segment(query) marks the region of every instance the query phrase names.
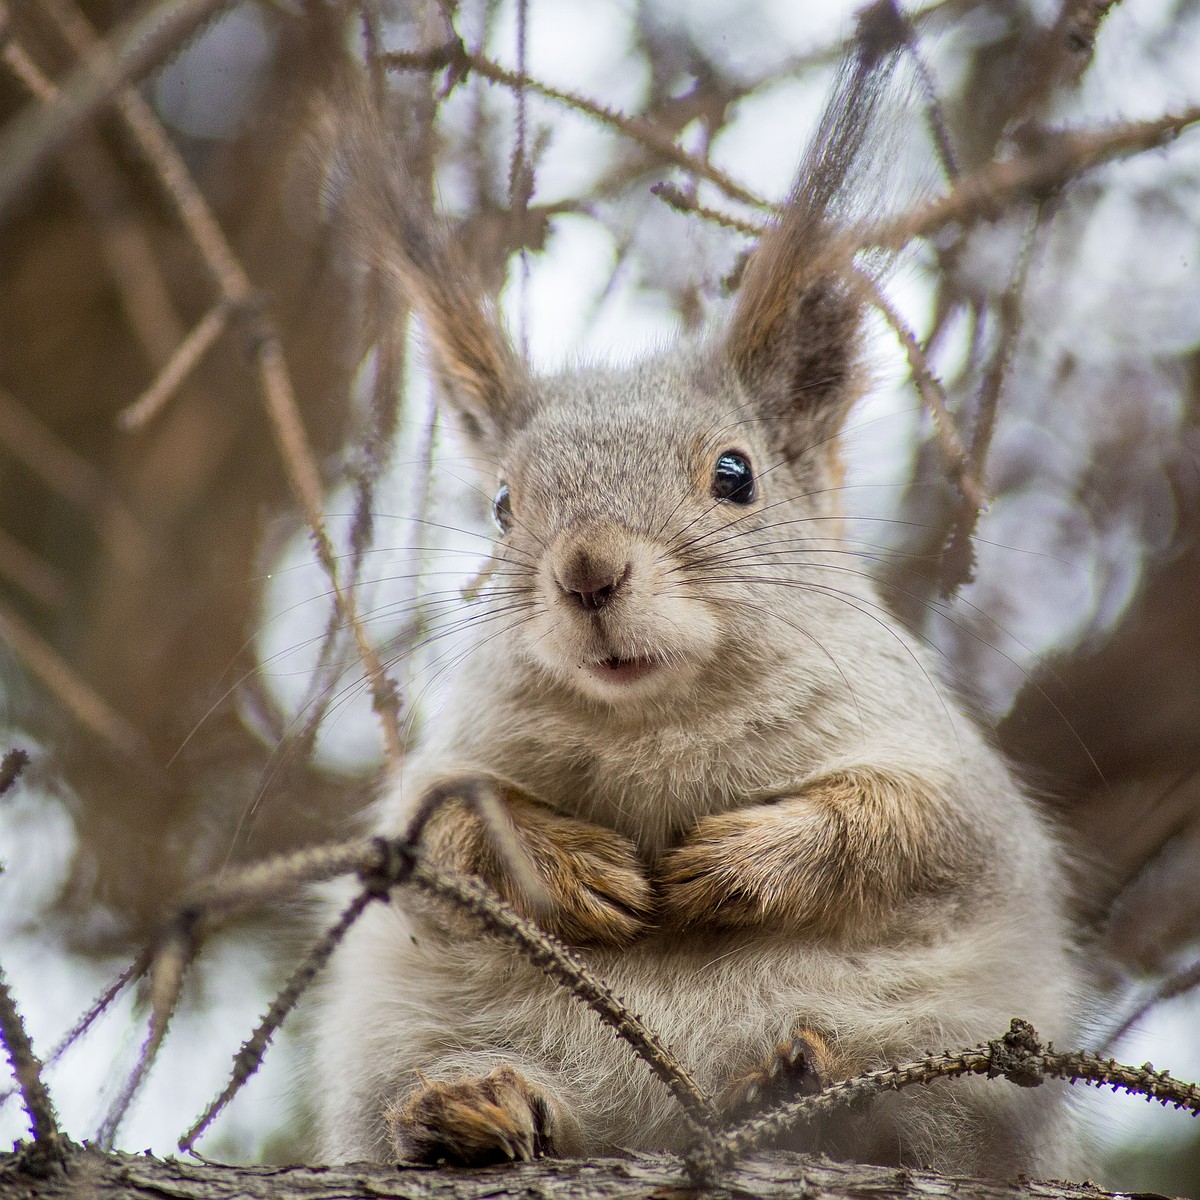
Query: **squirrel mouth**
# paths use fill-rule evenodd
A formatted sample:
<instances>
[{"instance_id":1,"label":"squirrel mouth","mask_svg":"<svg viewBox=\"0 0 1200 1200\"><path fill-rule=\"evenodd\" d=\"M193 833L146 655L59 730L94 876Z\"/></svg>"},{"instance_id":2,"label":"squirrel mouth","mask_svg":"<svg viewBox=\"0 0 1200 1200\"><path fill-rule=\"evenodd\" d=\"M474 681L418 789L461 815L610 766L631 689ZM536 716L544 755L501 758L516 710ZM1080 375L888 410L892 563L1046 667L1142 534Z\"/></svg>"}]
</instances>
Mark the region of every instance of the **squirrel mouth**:
<instances>
[{"instance_id":1,"label":"squirrel mouth","mask_svg":"<svg viewBox=\"0 0 1200 1200\"><path fill-rule=\"evenodd\" d=\"M660 659L642 657L624 658L616 656L611 656L599 662L588 664L586 668L593 677L607 682L622 685L634 683L662 666Z\"/></svg>"}]
</instances>

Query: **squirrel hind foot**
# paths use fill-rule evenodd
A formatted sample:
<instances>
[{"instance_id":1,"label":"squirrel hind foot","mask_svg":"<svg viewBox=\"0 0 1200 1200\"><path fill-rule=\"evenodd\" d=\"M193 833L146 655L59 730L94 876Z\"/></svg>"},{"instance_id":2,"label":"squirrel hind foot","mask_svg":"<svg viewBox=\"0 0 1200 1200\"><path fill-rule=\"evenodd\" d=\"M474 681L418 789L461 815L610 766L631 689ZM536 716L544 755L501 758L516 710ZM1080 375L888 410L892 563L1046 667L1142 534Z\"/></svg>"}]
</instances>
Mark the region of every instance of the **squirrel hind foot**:
<instances>
[{"instance_id":1,"label":"squirrel hind foot","mask_svg":"<svg viewBox=\"0 0 1200 1200\"><path fill-rule=\"evenodd\" d=\"M802 1028L791 1037L777 1044L774 1052L751 1071L730 1081L721 1094L720 1107L728 1123L736 1123L791 1100L820 1092L832 1080L833 1054L824 1038L811 1029Z\"/></svg>"},{"instance_id":2,"label":"squirrel hind foot","mask_svg":"<svg viewBox=\"0 0 1200 1200\"><path fill-rule=\"evenodd\" d=\"M385 1114L393 1148L400 1160L430 1164L446 1163L464 1166L480 1166L511 1161L529 1161L555 1153L551 1128L551 1111L547 1099L510 1066L501 1066L487 1075L448 1082L426 1081L412 1094Z\"/></svg>"}]
</instances>

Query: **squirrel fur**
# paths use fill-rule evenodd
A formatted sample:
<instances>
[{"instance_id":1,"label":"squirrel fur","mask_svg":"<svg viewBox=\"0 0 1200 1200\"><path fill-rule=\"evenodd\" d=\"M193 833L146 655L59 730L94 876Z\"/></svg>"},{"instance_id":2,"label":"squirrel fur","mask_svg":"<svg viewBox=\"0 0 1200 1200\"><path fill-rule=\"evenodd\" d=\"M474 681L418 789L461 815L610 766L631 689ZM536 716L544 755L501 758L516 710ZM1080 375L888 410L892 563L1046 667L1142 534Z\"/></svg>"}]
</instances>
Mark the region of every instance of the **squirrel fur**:
<instances>
[{"instance_id":1,"label":"squirrel fur","mask_svg":"<svg viewBox=\"0 0 1200 1200\"><path fill-rule=\"evenodd\" d=\"M501 531L474 644L447 678L436 716L381 804L375 831L399 835L429 789L466 780L494 795L541 884L542 902L532 903L474 809L452 799L432 816L423 843L439 864L483 876L504 898L570 944L673 1049L694 1078L734 1112L790 1062L800 1089L997 1036L1019 1015L1050 1039L1070 1037L1082 993L1066 914L1068 883L1055 833L987 739L938 679L926 649L889 614L844 536L838 433L863 390L861 300L828 255L838 235L836 185L858 156L890 41L862 37L782 216L753 254L725 329L628 367L578 369L539 379L519 359L450 240L409 195L381 133L364 117L338 133L354 175L346 189L366 246L403 287L427 328L445 404L496 499ZM475 1162L615 1150L680 1150L688 1134L665 1087L590 1013L505 945L449 909L405 891L365 912L337 956L321 1004L313 1064L322 1153L328 1158ZM1062 1173L1070 1153L1070 1122L1061 1087L1018 1089L1002 1081L958 1080L907 1090L799 1136L793 1144L860 1159L995 1176Z\"/></svg>"}]
</instances>

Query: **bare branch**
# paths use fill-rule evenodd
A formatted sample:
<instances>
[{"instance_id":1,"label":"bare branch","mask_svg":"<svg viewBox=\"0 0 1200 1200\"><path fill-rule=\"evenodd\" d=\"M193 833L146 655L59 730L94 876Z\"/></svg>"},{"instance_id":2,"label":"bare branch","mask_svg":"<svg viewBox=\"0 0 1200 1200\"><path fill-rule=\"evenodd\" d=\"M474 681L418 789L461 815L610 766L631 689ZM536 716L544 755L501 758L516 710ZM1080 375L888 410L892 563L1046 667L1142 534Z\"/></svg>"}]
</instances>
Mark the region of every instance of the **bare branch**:
<instances>
[{"instance_id":1,"label":"bare branch","mask_svg":"<svg viewBox=\"0 0 1200 1200\"><path fill-rule=\"evenodd\" d=\"M481 53L469 51L461 41L454 38L442 46L419 52L391 52L380 57L391 70L429 70L448 67L458 79L473 71L488 80L519 93L527 90L596 120L641 145L655 156L713 184L732 199L758 209L771 209L771 204L747 189L712 164L682 149L669 134L648 118L623 114L583 95L554 87L539 80L507 69Z\"/></svg>"},{"instance_id":2,"label":"bare branch","mask_svg":"<svg viewBox=\"0 0 1200 1200\"><path fill-rule=\"evenodd\" d=\"M67 711L124 757L134 760L144 755L147 747L143 735L76 674L54 648L37 635L18 615L4 606L0 606L0 642L6 643L25 668L47 688Z\"/></svg>"},{"instance_id":3,"label":"bare branch","mask_svg":"<svg viewBox=\"0 0 1200 1200\"><path fill-rule=\"evenodd\" d=\"M155 417L196 368L227 327L231 310L227 304L218 304L208 312L179 345L152 384L135 402L118 414L117 421L119 428L126 431L139 429Z\"/></svg>"},{"instance_id":4,"label":"bare branch","mask_svg":"<svg viewBox=\"0 0 1200 1200\"><path fill-rule=\"evenodd\" d=\"M318 558L329 579L340 616L351 629L368 676L383 729L389 763L397 763L401 752L398 697L359 619L354 592L341 584L337 561L326 530L320 474L299 413L278 330L259 302L258 296L182 158L148 104L134 88L119 84L114 89L118 111L212 274L226 305L242 314L257 313L251 327L251 356L256 366L263 399L292 489L310 527ZM89 61L106 59L108 51L72 0L40 0L44 8L77 54Z\"/></svg>"},{"instance_id":5,"label":"bare branch","mask_svg":"<svg viewBox=\"0 0 1200 1200\"><path fill-rule=\"evenodd\" d=\"M65 1150L51 1098L41 1076L42 1066L35 1054L4 974L0 969L0 1035L13 1072L18 1082L34 1139L33 1154L29 1161L31 1167L43 1173L62 1163ZM11 755L5 755L6 765Z\"/></svg>"},{"instance_id":6,"label":"bare branch","mask_svg":"<svg viewBox=\"0 0 1200 1200\"><path fill-rule=\"evenodd\" d=\"M187 42L205 24L234 0L153 0L110 35L105 53L90 57L72 72L51 104L32 107L20 115L0 137L0 216L4 213L44 167L46 161L129 81L136 81Z\"/></svg>"}]
</instances>

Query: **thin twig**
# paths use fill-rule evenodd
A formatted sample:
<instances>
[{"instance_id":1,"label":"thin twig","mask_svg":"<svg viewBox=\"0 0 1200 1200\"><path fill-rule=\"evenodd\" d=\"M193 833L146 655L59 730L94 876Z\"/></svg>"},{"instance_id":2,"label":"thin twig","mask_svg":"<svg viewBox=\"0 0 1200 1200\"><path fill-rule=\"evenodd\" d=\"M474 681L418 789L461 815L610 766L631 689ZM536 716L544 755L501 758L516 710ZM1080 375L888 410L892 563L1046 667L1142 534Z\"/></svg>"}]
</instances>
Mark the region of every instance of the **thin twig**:
<instances>
[{"instance_id":1,"label":"thin twig","mask_svg":"<svg viewBox=\"0 0 1200 1200\"><path fill-rule=\"evenodd\" d=\"M92 1025L108 1008L124 988L142 976L149 965L150 955L144 952L128 966L102 993L59 1041L44 1061L43 1067L52 1066L83 1036ZM0 1091L0 1108L18 1090L14 1088L6 1091Z\"/></svg>"},{"instance_id":2,"label":"thin twig","mask_svg":"<svg viewBox=\"0 0 1200 1200\"><path fill-rule=\"evenodd\" d=\"M350 904L335 924L321 938L275 998L257 1027L235 1056L230 1078L221 1094L208 1105L204 1112L178 1142L178 1150L190 1152L195 1142L207 1129L229 1102L258 1069L275 1033L370 902L379 897L365 889Z\"/></svg>"},{"instance_id":3,"label":"thin twig","mask_svg":"<svg viewBox=\"0 0 1200 1200\"><path fill-rule=\"evenodd\" d=\"M944 386L932 370L922 347L899 313L874 279L865 271L855 270L852 279L867 301L881 313L897 337L905 351L914 385L933 418L935 433L948 476L965 503L978 510L986 501L982 486L972 471L970 460L948 408L948 400Z\"/></svg>"},{"instance_id":4,"label":"thin twig","mask_svg":"<svg viewBox=\"0 0 1200 1200\"><path fill-rule=\"evenodd\" d=\"M478 879L452 875L419 861L412 873L412 885L430 894L452 902L458 909L473 916L482 927L517 946L529 962L587 1006L643 1059L676 1099L688 1119L699 1129L714 1129L720 1120L712 1102L657 1034L642 1023L576 955L556 939L520 915Z\"/></svg>"},{"instance_id":5,"label":"thin twig","mask_svg":"<svg viewBox=\"0 0 1200 1200\"><path fill-rule=\"evenodd\" d=\"M84 136L78 139L70 154L61 154L61 167L83 204L93 213L99 227L102 248L121 296L123 309L151 364L161 363L178 337L178 320L171 297L159 270L150 242L140 224L129 216L129 207L123 186L97 138ZM20 44L10 38L0 51L0 57L20 83L37 100L46 104L56 99L59 89ZM0 25L6 20L7 8L0 0Z\"/></svg>"},{"instance_id":6,"label":"thin twig","mask_svg":"<svg viewBox=\"0 0 1200 1200\"><path fill-rule=\"evenodd\" d=\"M1044 132L1035 147L1012 158L987 164L961 179L948 193L893 220L850 231L842 245L831 248L831 257L844 258L867 246L899 250L916 238L929 236L953 224L968 225L1004 214L1016 198L1040 198L1099 165L1166 145L1200 121L1200 105L1193 105L1178 113L1101 129Z\"/></svg>"},{"instance_id":7,"label":"thin twig","mask_svg":"<svg viewBox=\"0 0 1200 1200\"><path fill-rule=\"evenodd\" d=\"M215 306L207 313L178 346L157 377L135 402L120 412L117 417L117 426L124 431L132 431L142 427L155 417L196 368L227 327L230 315L230 307L223 303Z\"/></svg>"},{"instance_id":8,"label":"thin twig","mask_svg":"<svg viewBox=\"0 0 1200 1200\"><path fill-rule=\"evenodd\" d=\"M1200 987L1200 960L1159 983L1152 993L1134 1008L1104 1040L1105 1047L1115 1045L1157 1005Z\"/></svg>"},{"instance_id":9,"label":"thin twig","mask_svg":"<svg viewBox=\"0 0 1200 1200\"><path fill-rule=\"evenodd\" d=\"M533 77L509 70L481 53L469 51L461 41L452 39L442 46L416 52L391 52L380 57L391 70L432 70L446 67L462 76L473 71L489 81L518 92L526 89L598 121L643 146L657 157L713 184L732 199L755 208L769 210L772 206L712 164L684 150L669 134L648 118L623 114L581 94L557 88Z\"/></svg>"},{"instance_id":10,"label":"thin twig","mask_svg":"<svg viewBox=\"0 0 1200 1200\"><path fill-rule=\"evenodd\" d=\"M344 622L351 628L368 677L383 730L389 764L396 764L400 758L399 699L359 619L354 593L341 585L336 557L326 530L320 474L299 413L279 334L182 158L152 110L134 88L115 88L118 111L212 274L226 304L244 316L251 333L250 355L255 365L265 405L290 484L310 529L319 561L331 583L335 603ZM109 53L73 0L41 0L42 5L79 56L101 60Z\"/></svg>"},{"instance_id":11,"label":"thin twig","mask_svg":"<svg viewBox=\"0 0 1200 1200\"><path fill-rule=\"evenodd\" d=\"M359 871L376 861L377 852L372 841L355 841L314 847L274 858L216 876L199 884L188 893L181 906L181 919L218 919L289 895L300 885L321 882Z\"/></svg>"},{"instance_id":12,"label":"thin twig","mask_svg":"<svg viewBox=\"0 0 1200 1200\"><path fill-rule=\"evenodd\" d=\"M1168 1073L1155 1071L1149 1064L1139 1068L1122 1065L1089 1051L1059 1053L1042 1046L1032 1025L1015 1018L1005 1036L958 1052L933 1055L917 1061L873 1071L833 1084L816 1094L787 1102L763 1115L755 1116L720 1134L701 1139L685 1156L685 1166L694 1180L706 1180L717 1169L745 1156L802 1122L839 1109L862 1107L883 1093L930 1082L969 1075L1002 1076L1021 1087L1037 1086L1049 1077L1104 1086L1145 1095L1150 1099L1200 1114L1200 1086L1172 1079Z\"/></svg>"},{"instance_id":13,"label":"thin twig","mask_svg":"<svg viewBox=\"0 0 1200 1200\"><path fill-rule=\"evenodd\" d=\"M769 225L748 220L699 204L695 197L686 193L676 186L668 182L660 182L651 186L650 192L678 211L698 216L704 220L723 228L727 228L751 237L761 237L766 231Z\"/></svg>"},{"instance_id":14,"label":"thin twig","mask_svg":"<svg viewBox=\"0 0 1200 1200\"><path fill-rule=\"evenodd\" d=\"M201 28L236 0L152 0L108 36L105 53L90 56L69 75L52 103L33 105L17 116L0 136L0 218L28 187L52 156L128 82L136 81L185 44Z\"/></svg>"},{"instance_id":15,"label":"thin twig","mask_svg":"<svg viewBox=\"0 0 1200 1200\"><path fill-rule=\"evenodd\" d=\"M75 674L58 652L33 631L16 613L0 604L0 642L6 643L18 659L79 722L109 744L124 757L134 759L141 757L146 749L145 739L139 730L118 713L97 693Z\"/></svg>"},{"instance_id":16,"label":"thin twig","mask_svg":"<svg viewBox=\"0 0 1200 1200\"><path fill-rule=\"evenodd\" d=\"M34 1141L31 1164L48 1170L63 1159L64 1147L52 1101L42 1078L42 1066L36 1055L2 969L0 969L0 1035L14 1075L19 1085Z\"/></svg>"},{"instance_id":17,"label":"thin twig","mask_svg":"<svg viewBox=\"0 0 1200 1200\"><path fill-rule=\"evenodd\" d=\"M1001 397L1022 328L1022 302L1033 255L1037 231L1041 226L1043 203L1039 202L1027 227L1017 266L1000 302L1000 328L995 347L980 387L968 460L970 473L982 488ZM947 600L974 577L975 556L973 539L982 507L962 498L939 565L939 588L942 599Z\"/></svg>"},{"instance_id":18,"label":"thin twig","mask_svg":"<svg viewBox=\"0 0 1200 1200\"><path fill-rule=\"evenodd\" d=\"M181 994L186 974L198 951L198 941L193 924L186 923L174 927L155 953L150 968L150 1018L148 1032L134 1067L101 1124L96 1139L102 1149L112 1150L118 1131L134 1098L153 1066L167 1033Z\"/></svg>"}]
</instances>

